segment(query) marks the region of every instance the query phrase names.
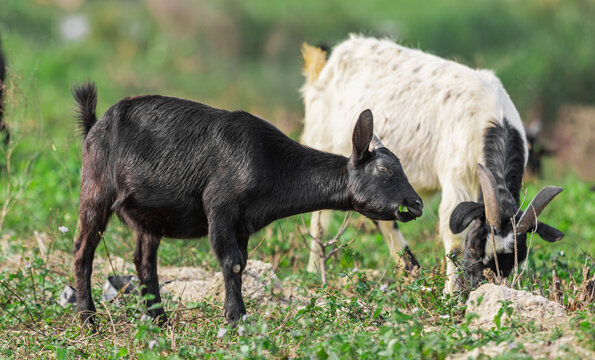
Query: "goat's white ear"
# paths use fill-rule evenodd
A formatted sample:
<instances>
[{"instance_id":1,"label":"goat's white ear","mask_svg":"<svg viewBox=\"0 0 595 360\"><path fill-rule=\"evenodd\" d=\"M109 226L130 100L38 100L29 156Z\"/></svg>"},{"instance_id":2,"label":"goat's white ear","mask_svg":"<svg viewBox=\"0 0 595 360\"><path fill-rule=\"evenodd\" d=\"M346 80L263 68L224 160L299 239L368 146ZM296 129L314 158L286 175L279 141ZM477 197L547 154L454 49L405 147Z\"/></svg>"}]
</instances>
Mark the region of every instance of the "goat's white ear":
<instances>
[{"instance_id":1,"label":"goat's white ear","mask_svg":"<svg viewBox=\"0 0 595 360\"><path fill-rule=\"evenodd\" d=\"M373 137L371 143L371 147L372 149L376 149L385 148L385 147L380 140L376 135L373 135Z\"/></svg>"},{"instance_id":2,"label":"goat's white ear","mask_svg":"<svg viewBox=\"0 0 595 360\"><path fill-rule=\"evenodd\" d=\"M373 134L373 117L372 113L369 109L363 111L359 116L353 131L353 135L352 139L353 145L353 151L352 156L353 160L361 160L365 154L369 152L368 148L372 140Z\"/></svg>"}]
</instances>

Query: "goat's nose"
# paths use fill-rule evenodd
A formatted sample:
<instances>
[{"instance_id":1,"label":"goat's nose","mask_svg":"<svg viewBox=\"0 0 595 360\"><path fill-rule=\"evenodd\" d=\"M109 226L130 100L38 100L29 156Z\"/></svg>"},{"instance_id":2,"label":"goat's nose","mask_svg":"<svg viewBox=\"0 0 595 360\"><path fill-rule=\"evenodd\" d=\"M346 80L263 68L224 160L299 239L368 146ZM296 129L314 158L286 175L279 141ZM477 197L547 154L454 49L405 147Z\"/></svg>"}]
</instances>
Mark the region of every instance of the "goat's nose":
<instances>
[{"instance_id":1,"label":"goat's nose","mask_svg":"<svg viewBox=\"0 0 595 360\"><path fill-rule=\"evenodd\" d=\"M407 201L407 205L409 209L410 212L417 217L421 216L422 214L423 204L420 198L418 196L418 198Z\"/></svg>"},{"instance_id":2,"label":"goat's nose","mask_svg":"<svg viewBox=\"0 0 595 360\"><path fill-rule=\"evenodd\" d=\"M415 201L415 205L420 208L423 208L423 203L421 199L416 199Z\"/></svg>"}]
</instances>

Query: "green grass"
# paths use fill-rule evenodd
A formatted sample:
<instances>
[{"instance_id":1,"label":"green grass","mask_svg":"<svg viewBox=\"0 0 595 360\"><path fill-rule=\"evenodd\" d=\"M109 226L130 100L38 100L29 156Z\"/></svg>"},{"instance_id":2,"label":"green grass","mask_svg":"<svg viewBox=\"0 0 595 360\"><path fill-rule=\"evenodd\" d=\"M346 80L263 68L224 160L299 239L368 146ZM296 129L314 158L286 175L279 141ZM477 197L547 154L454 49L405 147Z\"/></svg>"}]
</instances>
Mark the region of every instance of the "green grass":
<instances>
[{"instance_id":1,"label":"green grass","mask_svg":"<svg viewBox=\"0 0 595 360\"><path fill-rule=\"evenodd\" d=\"M99 87L99 115L123 96L152 93L182 96L229 109L246 109L275 122L295 138L299 137L302 104L297 90L301 84L299 47L302 41L334 44L353 32L398 37L400 41L471 65L495 68L523 115L541 101L553 117L558 105L565 102L594 103L592 65L595 53L588 39L591 2L574 0L558 10L554 2L528 1L521 4L489 0L469 4L461 0L445 2L382 1L362 2L327 1L277 2L263 1L235 2L205 1L173 22L169 10L157 10L140 2L88 1L75 10L17 0L6 0L0 13L0 35L9 66L5 118L13 134L13 142L0 150L0 357L6 358L211 358L438 358L487 345L519 341L550 341L570 332L577 339L565 354L574 359L574 344L595 351L594 307L574 312L567 328L546 332L519 321L485 330L473 329L465 312L464 297L442 295L444 250L436 234L438 196L425 200L424 216L401 227L423 268L418 277L401 277L389 257L387 247L371 222L356 214L339 241L344 244L357 237L329 263L329 286L322 286L318 276L304 272L308 255L301 228L309 223L309 214L280 220L251 237L249 257L272 263L283 283L295 285L306 300L284 304L247 302L249 318L233 329L224 322L222 304L212 299L186 305L168 301L166 310L175 323L173 328L161 329L142 319L142 300L131 294L124 306L99 305L99 332L95 335L80 326L73 307L59 307L56 299L66 284L73 284L71 251L77 227L81 156L79 132L75 125L71 85L91 78ZM583 265L594 267L595 241L595 191L573 174L558 174L555 162L547 162L545 180L525 184L529 199L545 184L561 185L565 189L540 218L567 234L560 243L550 244L534 237L525 272L518 287L549 296L554 269L565 289L564 305L572 301L571 283L580 283ZM159 251L160 266L200 266L214 272L218 268L207 239L189 240L164 239ZM130 261L134 247L133 233L114 218L97 250L97 257L118 256ZM92 31L84 41L65 42L59 35L60 22L71 14L87 15ZM531 356L521 345L507 350L506 358L527 358ZM35 232L46 234L47 254L41 254ZM336 212L331 223L331 235L340 228L344 215ZM94 299L99 300L102 284L93 285ZM367 275L365 269L378 269L383 278ZM70 228L64 235L58 231L60 225ZM222 337L216 336L221 329L228 330Z\"/></svg>"}]
</instances>

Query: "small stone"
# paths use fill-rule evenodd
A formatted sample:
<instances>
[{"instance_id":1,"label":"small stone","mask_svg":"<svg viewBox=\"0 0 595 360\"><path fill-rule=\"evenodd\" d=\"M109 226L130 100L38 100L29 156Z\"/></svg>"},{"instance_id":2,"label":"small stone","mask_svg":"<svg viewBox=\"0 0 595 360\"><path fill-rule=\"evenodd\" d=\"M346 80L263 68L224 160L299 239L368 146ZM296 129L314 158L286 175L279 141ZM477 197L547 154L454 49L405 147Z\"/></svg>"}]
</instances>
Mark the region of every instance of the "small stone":
<instances>
[{"instance_id":1,"label":"small stone","mask_svg":"<svg viewBox=\"0 0 595 360\"><path fill-rule=\"evenodd\" d=\"M157 340L150 340L148 345L150 350L151 350L158 344Z\"/></svg>"},{"instance_id":2,"label":"small stone","mask_svg":"<svg viewBox=\"0 0 595 360\"><path fill-rule=\"evenodd\" d=\"M136 286L135 286L138 281L137 277L133 275L118 275L116 276L108 276L105 283L103 288L102 301L112 301L118 304L118 296L122 293L127 294L131 293L135 290Z\"/></svg>"},{"instance_id":3,"label":"small stone","mask_svg":"<svg viewBox=\"0 0 595 360\"><path fill-rule=\"evenodd\" d=\"M223 338L225 334L226 334L228 330L225 328L219 328L218 332L217 333L217 338Z\"/></svg>"},{"instance_id":4,"label":"small stone","mask_svg":"<svg viewBox=\"0 0 595 360\"><path fill-rule=\"evenodd\" d=\"M242 337L245 332L245 326L241 325L239 327L238 325L237 334Z\"/></svg>"},{"instance_id":5,"label":"small stone","mask_svg":"<svg viewBox=\"0 0 595 360\"><path fill-rule=\"evenodd\" d=\"M70 304L76 303L76 292L74 288L68 285L66 285L64 289L61 293L59 299L59 303L62 307L66 307L69 303Z\"/></svg>"}]
</instances>

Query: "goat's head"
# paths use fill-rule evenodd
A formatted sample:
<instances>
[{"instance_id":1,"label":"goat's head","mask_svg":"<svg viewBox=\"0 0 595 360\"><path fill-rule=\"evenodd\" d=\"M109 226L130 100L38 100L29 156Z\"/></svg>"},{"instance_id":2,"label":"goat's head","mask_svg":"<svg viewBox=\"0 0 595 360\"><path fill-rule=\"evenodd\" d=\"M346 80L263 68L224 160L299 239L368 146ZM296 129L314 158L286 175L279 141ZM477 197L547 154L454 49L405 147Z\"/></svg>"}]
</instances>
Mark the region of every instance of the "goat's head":
<instances>
[{"instance_id":1,"label":"goat's head","mask_svg":"<svg viewBox=\"0 0 595 360\"><path fill-rule=\"evenodd\" d=\"M351 202L357 211L375 220L397 220L405 222L419 217L422 213L423 204L421 199L410 184L398 158L388 149L382 145L380 141L373 133L373 116L371 110L365 110L359 116L353 132L353 151L348 163L348 189Z\"/></svg>"},{"instance_id":2,"label":"goat's head","mask_svg":"<svg viewBox=\"0 0 595 360\"><path fill-rule=\"evenodd\" d=\"M545 241L552 242L562 239L564 234L558 230L536 219L550 201L564 189L554 186L546 186L535 196L525 211L520 210L517 202L506 188L498 187L495 179L491 171L479 163L478 170L482 194L479 202L463 202L457 205L450 218L450 229L455 234L460 233L469 226L465 244L465 265L466 273L469 277L471 287L475 287L483 278L483 271L487 268L503 276L508 276L516 264L523 261L527 256L526 233L537 232Z\"/></svg>"}]
</instances>

